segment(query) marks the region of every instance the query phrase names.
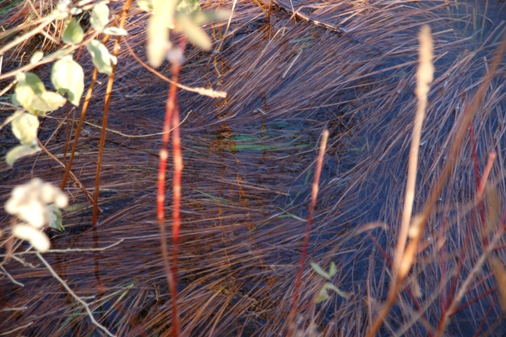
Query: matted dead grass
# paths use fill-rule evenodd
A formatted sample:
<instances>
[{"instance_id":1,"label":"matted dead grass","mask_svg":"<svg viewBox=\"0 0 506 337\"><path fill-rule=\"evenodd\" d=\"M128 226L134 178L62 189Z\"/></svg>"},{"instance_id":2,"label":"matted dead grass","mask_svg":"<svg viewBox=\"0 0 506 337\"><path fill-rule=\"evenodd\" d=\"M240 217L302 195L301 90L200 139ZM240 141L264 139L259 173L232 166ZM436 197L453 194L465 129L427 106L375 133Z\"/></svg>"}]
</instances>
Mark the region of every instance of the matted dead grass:
<instances>
[{"instance_id":1,"label":"matted dead grass","mask_svg":"<svg viewBox=\"0 0 506 337\"><path fill-rule=\"evenodd\" d=\"M320 133L326 126L331 131L309 250L309 259L325 267L335 260L339 270L333 281L341 289L354 293L350 301L336 297L316 306L310 303L325 281L308 267L304 271L301 288L299 328L308 336L363 336L386 295L388 287L391 256L399 224L411 127L416 103L414 95L418 29L422 23L430 23L434 35L436 71L420 148L420 176L414 209L419 210L437 178L463 105L473 96L505 26L499 22L481 44L470 32L451 29L472 19L472 14L456 15L454 6L441 1L352 2L335 1L323 4L312 13L325 22L344 24L348 33L341 35L310 23L290 20L290 14L273 8L270 23L255 2L239 2L227 36L224 23L208 27L222 50L208 55L190 46L180 82L192 86L207 86L230 93L226 100L216 100L180 91L183 148L184 161L181 240L179 266L179 304L184 336L282 336L292 299L310 193L310 182ZM98 248L118 244L102 251L51 253L43 255L74 292L90 303L97 320L118 336L164 336L170 334L171 305L160 253L155 203L158 155L160 136L148 136L160 132L168 84L139 65L123 43L111 105L108 128L119 132L109 132L103 161L99 225L91 228L91 207L77 186L69 184L67 191L75 208L64 214L65 233L52 236L52 249ZM476 190L470 142L465 141L457 170L441 198L440 211L430 220L426 246L411 277L412 287L405 291L383 327L382 335L425 336L436 327L441 313L442 293L459 260L465 262L459 278L463 279L483 250L480 237L471 236L464 256L459 256L468 230L480 226L480 218L467 207ZM80 305L62 287L31 253L23 253L23 245L16 256L34 266L25 266L15 259L3 266L24 288L2 277L0 333L41 336L101 336ZM480 163L484 165L489 150L499 154L491 175L504 202L506 188L504 178L505 63L503 63L473 124ZM500 337L504 328L492 274L485 269L465 300L465 305L446 328L449 335L469 336L476 333ZM58 184L64 169L44 154L18 162L12 171L1 163L0 200L5 201L13 186L26 181L34 171L40 178ZM93 189L99 129L88 124L80 139L73 170L85 187ZM75 124L64 123L62 111L45 120L40 137L50 151L62 160L66 131ZM143 60L145 15L133 10L128 26L127 44ZM101 76L86 121L99 125L106 78ZM447 254L443 258L436 245L445 213ZM387 227L365 230L371 221L386 223ZM231 6L227 3L206 2L203 7ZM2 129L2 139L11 139L10 130ZM6 226L10 219L2 212L0 219ZM497 254L504 261L504 244ZM62 123L58 132L51 137L57 123ZM71 118L77 118L79 111L70 111ZM418 288L421 297L410 296ZM169 76L166 65L159 71Z\"/></svg>"}]
</instances>

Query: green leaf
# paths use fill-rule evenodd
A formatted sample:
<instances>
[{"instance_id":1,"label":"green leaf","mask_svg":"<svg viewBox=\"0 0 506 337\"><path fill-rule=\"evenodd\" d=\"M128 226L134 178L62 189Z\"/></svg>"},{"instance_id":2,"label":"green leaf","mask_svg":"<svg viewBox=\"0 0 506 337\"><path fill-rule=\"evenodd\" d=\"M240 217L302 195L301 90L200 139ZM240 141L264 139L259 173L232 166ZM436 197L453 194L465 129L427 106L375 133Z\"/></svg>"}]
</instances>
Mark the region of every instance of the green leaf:
<instances>
[{"instance_id":1,"label":"green leaf","mask_svg":"<svg viewBox=\"0 0 506 337\"><path fill-rule=\"evenodd\" d=\"M227 19L230 17L231 12L227 10L217 10L215 11L196 11L192 13L192 17L194 24L199 25L207 24L208 23L217 21Z\"/></svg>"},{"instance_id":2,"label":"green leaf","mask_svg":"<svg viewBox=\"0 0 506 337\"><path fill-rule=\"evenodd\" d=\"M101 32L108 23L109 21L109 8L105 2L99 2L99 3L95 5L92 11L90 21L91 24L96 31Z\"/></svg>"},{"instance_id":3,"label":"green leaf","mask_svg":"<svg viewBox=\"0 0 506 337\"><path fill-rule=\"evenodd\" d=\"M162 64L165 59L169 44L168 39L169 34L167 28L172 29L174 28L174 15L178 0L153 0L153 11L148 22L147 47L148 61L152 67L157 68Z\"/></svg>"},{"instance_id":4,"label":"green leaf","mask_svg":"<svg viewBox=\"0 0 506 337\"><path fill-rule=\"evenodd\" d=\"M64 105L67 100L59 94L55 92L51 92L47 91L35 97L32 102L32 107L39 111L45 112L52 111L56 110Z\"/></svg>"},{"instance_id":5,"label":"green leaf","mask_svg":"<svg viewBox=\"0 0 506 337\"><path fill-rule=\"evenodd\" d=\"M110 35L119 36L124 36L128 35L128 32L124 29L116 27L106 27L102 32L102 33Z\"/></svg>"},{"instance_id":6,"label":"green leaf","mask_svg":"<svg viewBox=\"0 0 506 337\"><path fill-rule=\"evenodd\" d=\"M65 54L68 54L68 50L66 49L60 49L48 55L44 58L44 60L53 59L58 59L67 55Z\"/></svg>"},{"instance_id":7,"label":"green leaf","mask_svg":"<svg viewBox=\"0 0 506 337\"><path fill-rule=\"evenodd\" d=\"M16 79L18 82L15 88L15 94L13 97L13 104L20 105L31 112L35 112L31 107L32 101L36 95L43 93L46 90L42 82L36 74L30 73L21 73L16 76Z\"/></svg>"},{"instance_id":8,"label":"green leaf","mask_svg":"<svg viewBox=\"0 0 506 337\"><path fill-rule=\"evenodd\" d=\"M36 51L32 56L30 59L30 63L33 64L34 64L41 60L44 55L44 53L40 51Z\"/></svg>"},{"instance_id":9,"label":"green leaf","mask_svg":"<svg viewBox=\"0 0 506 337\"><path fill-rule=\"evenodd\" d=\"M314 302L316 303L320 303L328 299L329 297L328 293L325 288L322 288L319 293L317 297L315 298Z\"/></svg>"},{"instance_id":10,"label":"green leaf","mask_svg":"<svg viewBox=\"0 0 506 337\"><path fill-rule=\"evenodd\" d=\"M176 16L176 20L178 25L178 29L193 43L199 47L204 50L210 50L212 46L212 41L204 30L193 22L191 17L187 15L182 14Z\"/></svg>"},{"instance_id":11,"label":"green leaf","mask_svg":"<svg viewBox=\"0 0 506 337\"><path fill-rule=\"evenodd\" d=\"M313 262L310 263L310 264L315 271L317 273L322 276L328 280L331 278L329 274L322 269L319 265Z\"/></svg>"},{"instance_id":12,"label":"green leaf","mask_svg":"<svg viewBox=\"0 0 506 337\"><path fill-rule=\"evenodd\" d=\"M48 216L48 225L49 227L58 231L61 232L65 231L65 229L62 223L62 214L59 208L54 204L51 204L47 206Z\"/></svg>"},{"instance_id":13,"label":"green leaf","mask_svg":"<svg viewBox=\"0 0 506 337\"><path fill-rule=\"evenodd\" d=\"M332 278L337 272L336 264L332 261L330 266L329 273L330 278Z\"/></svg>"},{"instance_id":14,"label":"green leaf","mask_svg":"<svg viewBox=\"0 0 506 337\"><path fill-rule=\"evenodd\" d=\"M165 59L167 49L169 33L165 25L165 20L163 15L157 14L152 14L149 19L148 24L147 44L148 62L152 67L157 68L162 64Z\"/></svg>"},{"instance_id":15,"label":"green leaf","mask_svg":"<svg viewBox=\"0 0 506 337\"><path fill-rule=\"evenodd\" d=\"M323 289L327 290L331 290L335 291L338 295L346 299L350 299L351 295L351 293L345 292L341 290L336 287L331 283L327 282L326 284L325 282Z\"/></svg>"},{"instance_id":16,"label":"green leaf","mask_svg":"<svg viewBox=\"0 0 506 337\"><path fill-rule=\"evenodd\" d=\"M7 164L11 167L13 166L14 162L24 157L32 155L42 150L37 146L22 145L18 145L10 150L8 152L6 155L5 160Z\"/></svg>"},{"instance_id":17,"label":"green leaf","mask_svg":"<svg viewBox=\"0 0 506 337\"><path fill-rule=\"evenodd\" d=\"M78 204L73 204L64 208L63 210L66 212L77 211L81 210L88 207L86 204L82 204L76 203Z\"/></svg>"},{"instance_id":18,"label":"green leaf","mask_svg":"<svg viewBox=\"0 0 506 337\"><path fill-rule=\"evenodd\" d=\"M19 140L21 144L26 145L30 145L34 144L37 137L37 131L39 126L39 122L37 117L31 114L27 113L22 113L21 115L12 120L11 124L13 135Z\"/></svg>"},{"instance_id":19,"label":"green leaf","mask_svg":"<svg viewBox=\"0 0 506 337\"><path fill-rule=\"evenodd\" d=\"M201 9L200 5L198 1L199 0L180 0L176 8L176 11L185 14L190 14L195 11L200 11Z\"/></svg>"},{"instance_id":20,"label":"green leaf","mask_svg":"<svg viewBox=\"0 0 506 337\"><path fill-rule=\"evenodd\" d=\"M51 77L51 81L60 94L64 95L66 94L69 100L73 105L78 106L82 95L84 91L84 73L82 67L71 58L73 57L69 55L55 62L52 68Z\"/></svg>"},{"instance_id":21,"label":"green leaf","mask_svg":"<svg viewBox=\"0 0 506 337\"><path fill-rule=\"evenodd\" d=\"M153 1L151 0L136 0L137 4L141 10L143 10L147 12L151 12L153 9Z\"/></svg>"},{"instance_id":22,"label":"green leaf","mask_svg":"<svg viewBox=\"0 0 506 337\"><path fill-rule=\"evenodd\" d=\"M64 32L62 36L62 39L65 43L70 44L78 44L82 42L84 35L83 29L82 29L77 21L73 18L72 19L68 21Z\"/></svg>"},{"instance_id":23,"label":"green leaf","mask_svg":"<svg viewBox=\"0 0 506 337\"><path fill-rule=\"evenodd\" d=\"M114 59L109 53L106 47L98 40L94 40L87 44L87 48L90 53L92 57L93 64L97 67L99 72L109 75L112 73L112 67L111 63L113 63Z\"/></svg>"},{"instance_id":24,"label":"green leaf","mask_svg":"<svg viewBox=\"0 0 506 337\"><path fill-rule=\"evenodd\" d=\"M170 29L174 29L174 19L178 2L181 0L153 0L153 10L155 14L162 16L165 23L165 27Z\"/></svg>"},{"instance_id":25,"label":"green leaf","mask_svg":"<svg viewBox=\"0 0 506 337\"><path fill-rule=\"evenodd\" d=\"M16 78L18 81L18 85L22 83L24 83L30 87L33 90L34 94L40 94L46 91L45 87L41 80L40 79L36 74L29 72L27 73L21 73L16 76Z\"/></svg>"}]
</instances>

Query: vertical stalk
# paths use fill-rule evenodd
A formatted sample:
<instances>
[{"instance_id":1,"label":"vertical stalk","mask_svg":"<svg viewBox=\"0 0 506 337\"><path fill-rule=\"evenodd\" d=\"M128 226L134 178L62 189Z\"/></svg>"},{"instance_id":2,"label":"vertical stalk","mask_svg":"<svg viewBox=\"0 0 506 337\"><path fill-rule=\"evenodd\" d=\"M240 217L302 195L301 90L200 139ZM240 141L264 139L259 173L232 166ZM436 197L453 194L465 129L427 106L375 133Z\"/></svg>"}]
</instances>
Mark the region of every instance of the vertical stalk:
<instances>
[{"instance_id":1,"label":"vertical stalk","mask_svg":"<svg viewBox=\"0 0 506 337\"><path fill-rule=\"evenodd\" d=\"M301 279L303 273L309 240L311 227L318 194L320 177L324 157L329 134L329 130L324 130L322 137L319 154L317 160L317 165L313 182L312 187L311 203L309 211L305 233L303 249L301 256L299 269L296 280L293 300L288 322L288 331L287 336L291 337L293 334L295 326L295 320L297 312L297 304L299 295Z\"/></svg>"},{"instance_id":2,"label":"vertical stalk","mask_svg":"<svg viewBox=\"0 0 506 337\"><path fill-rule=\"evenodd\" d=\"M181 335L181 330L177 302L177 270L179 231L181 220L180 215L181 193L181 180L183 167L179 123L180 118L177 101L177 88L181 66L181 62L175 61L172 64L172 81L168 93L165 118L163 127L162 144L160 151L160 157L158 179L157 208L157 215L161 236L161 243L162 257L165 271L171 293L172 303L172 335L177 337ZM172 213L173 223L173 251L172 268L169 259L166 238L165 211L165 185L167 161L169 154L168 147L171 128L173 128L173 160L174 164L173 187L173 209ZM183 36L180 45L181 50L185 50L186 40Z\"/></svg>"},{"instance_id":3,"label":"vertical stalk","mask_svg":"<svg viewBox=\"0 0 506 337\"><path fill-rule=\"evenodd\" d=\"M110 99L114 81L116 64L112 64L112 70L107 83L104 105L104 110L99 148L96 171L94 199L92 221L93 226L96 225L98 217L98 201L100 185L100 176L103 153L103 148L104 148L109 109ZM119 28L123 28L125 24L128 12L133 1L134 0L127 0L123 6L120 21ZM115 57L119 54L121 36L117 36L114 46L113 54Z\"/></svg>"}]
</instances>

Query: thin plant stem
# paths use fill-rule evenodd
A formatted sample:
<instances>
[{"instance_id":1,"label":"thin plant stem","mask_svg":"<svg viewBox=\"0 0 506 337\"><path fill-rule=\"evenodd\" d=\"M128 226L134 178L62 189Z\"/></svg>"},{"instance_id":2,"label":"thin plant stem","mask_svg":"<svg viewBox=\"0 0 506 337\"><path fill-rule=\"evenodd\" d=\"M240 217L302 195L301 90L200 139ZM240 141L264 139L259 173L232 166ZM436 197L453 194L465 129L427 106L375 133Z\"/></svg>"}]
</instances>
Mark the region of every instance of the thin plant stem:
<instances>
[{"instance_id":1,"label":"thin plant stem","mask_svg":"<svg viewBox=\"0 0 506 337\"><path fill-rule=\"evenodd\" d=\"M378 315L372 324L367 336L374 337L397 299L397 295L411 265L414 254L410 255L406 255L404 251L406 246L407 239L411 221L418 165L418 156L421 134L427 103L427 97L433 77L434 67L432 63L433 55L433 44L429 25L423 26L419 35L420 46L419 51L419 66L417 72L417 85L416 92L418 100L417 109L413 128L408 167L408 174L402 222L394 258L394 265L393 278L386 302ZM421 236L421 231L419 230L416 236Z\"/></svg>"},{"instance_id":2,"label":"thin plant stem","mask_svg":"<svg viewBox=\"0 0 506 337\"><path fill-rule=\"evenodd\" d=\"M62 181L60 188L63 191L65 188L68 178L71 173L71 170L76 151L77 145L84 120L93 91L94 86L98 75L98 68L94 66L94 70L92 75L91 82L89 86L82 106L80 118L75 131L75 138L73 142L69 159Z\"/></svg>"},{"instance_id":3,"label":"thin plant stem","mask_svg":"<svg viewBox=\"0 0 506 337\"><path fill-rule=\"evenodd\" d=\"M159 153L160 157L158 179L157 208L157 217L161 234L160 236L163 264L171 293L172 301L172 335L177 337L181 335L181 331L177 303L177 261L179 230L181 221L180 216L181 179L182 169L182 159L180 142L179 123L179 115L177 101L177 85L179 78L179 74L181 67L181 63L176 60L172 64L172 81L168 92L168 96L166 104L166 111L162 137L162 146ZM174 156L173 201L173 255L172 268L169 259L166 238L165 211L165 182L167 166L167 162L169 155L168 149L171 126L174 126L173 144ZM179 46L183 52L186 45L186 40L183 36Z\"/></svg>"},{"instance_id":4,"label":"thin plant stem","mask_svg":"<svg viewBox=\"0 0 506 337\"><path fill-rule=\"evenodd\" d=\"M295 284L294 295L288 322L288 331L287 336L292 337L295 327L295 319L297 312L297 306L299 295L301 281L305 263L307 253L307 249L309 242L311 226L317 199L319 188L320 177L329 134L329 130L324 130L320 147L314 179L312 186L311 204L310 207L306 227L302 253L301 256L299 269Z\"/></svg>"},{"instance_id":5,"label":"thin plant stem","mask_svg":"<svg viewBox=\"0 0 506 337\"><path fill-rule=\"evenodd\" d=\"M489 155L488 160L483 174L480 181L477 195L480 200L482 198L484 189L485 189L486 183L490 174L493 164L497 156L497 152L493 151L489 153Z\"/></svg>"},{"instance_id":6,"label":"thin plant stem","mask_svg":"<svg viewBox=\"0 0 506 337\"><path fill-rule=\"evenodd\" d=\"M110 101L115 75L116 64L112 64L112 70L107 83L104 105L104 111L103 115L101 135L99 143L99 151L97 161L95 181L95 187L92 220L92 225L95 226L98 218L98 201L100 185L100 176L103 153L104 145L105 145L106 131ZM123 6L119 26L120 30L124 27L129 10L133 0L127 0ZM115 42L113 50L113 55L117 57L120 47L121 36L117 36Z\"/></svg>"},{"instance_id":7,"label":"thin plant stem","mask_svg":"<svg viewBox=\"0 0 506 337\"><path fill-rule=\"evenodd\" d=\"M418 168L418 158L422 128L427 104L427 96L430 89L430 84L433 79L434 67L432 63L433 55L433 43L429 26L425 24L422 28L419 36L420 46L419 66L417 72L417 84L416 93L418 101L411 141L411 147L409 157L407 182L402 221L394 263L394 279L405 277L406 273L400 274L401 263L408 236L408 231L410 226L412 214L416 183L416 179Z\"/></svg>"},{"instance_id":8,"label":"thin plant stem","mask_svg":"<svg viewBox=\"0 0 506 337\"><path fill-rule=\"evenodd\" d=\"M172 269L173 285L177 285L177 279L179 240L179 235L181 223L181 217L180 213L181 205L181 185L183 165L182 151L181 146L179 106L176 98L172 115L172 125L174 128L172 135L173 159L173 188L172 192L173 196L172 215L173 224L172 225L173 247L172 256L173 254ZM173 300L177 300L177 287L174 287L171 291ZM178 330L175 329L176 334L172 335L181 336L179 324L177 326ZM177 309L174 301L172 306ZM177 310L173 313L177 315ZM175 316L178 319L179 321L179 317Z\"/></svg>"},{"instance_id":9,"label":"thin plant stem","mask_svg":"<svg viewBox=\"0 0 506 337\"><path fill-rule=\"evenodd\" d=\"M217 91L209 88L197 87L189 87L184 85L180 83L176 83L177 87L187 91L196 93L203 96L207 96L213 98L227 98L227 93L223 91ZM172 84L172 80L166 77L158 71L150 66L139 58L132 49L126 40L124 40L126 46L130 53L139 64L159 78L167 82Z\"/></svg>"}]
</instances>

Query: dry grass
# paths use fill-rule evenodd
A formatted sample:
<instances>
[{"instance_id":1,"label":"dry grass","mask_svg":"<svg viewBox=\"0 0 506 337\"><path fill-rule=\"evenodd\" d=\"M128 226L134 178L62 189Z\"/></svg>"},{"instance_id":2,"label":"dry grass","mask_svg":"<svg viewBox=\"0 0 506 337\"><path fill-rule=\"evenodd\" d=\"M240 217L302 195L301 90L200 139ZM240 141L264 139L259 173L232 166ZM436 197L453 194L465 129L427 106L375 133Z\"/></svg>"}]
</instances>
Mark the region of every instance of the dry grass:
<instances>
[{"instance_id":1,"label":"dry grass","mask_svg":"<svg viewBox=\"0 0 506 337\"><path fill-rule=\"evenodd\" d=\"M350 301L336 297L315 307L311 302L324 281L308 267L303 272L298 323L310 333L311 322L322 336L363 336L386 296L400 219L410 135L416 103L414 94L417 57L417 34L421 23L429 23L433 33L436 71L421 139L418 186L413 209L420 210L443 166L463 106L473 96L505 26L500 22L482 44L466 31L449 29L472 20L474 14L458 16L444 1L373 1L366 6L343 9L341 0L320 6L314 13L327 22L343 22L349 32L342 36L304 22L292 22L288 13L272 10L270 26L254 2L239 2L221 53L207 54L190 47L181 76L182 84L226 91L231 95L223 101L180 92L181 114L193 110L181 127L184 157L179 302L183 336L274 336L284 331L290 309L301 250L310 191L319 135L326 126L330 136L307 258L325 267L335 260L339 270L333 282L341 289L354 293ZM100 248L124 239L121 243L102 252L47 253L44 258L76 294L88 302L96 320L119 336L162 336L170 334L170 298L161 259L155 206L159 137L132 138L109 132L104 154L100 203L103 213L97 226L91 227L91 207L77 185L68 186L71 203L83 207L65 213L66 232L52 237L53 248ZM459 288L483 252L480 210L472 206L477 188L470 137L466 137L452 177L427 225L428 229L414 270L408 277L408 285L385 322L380 335L425 336L436 329L453 284ZM12 335L84 336L100 334L83 309L32 254L19 255L34 269L14 260L3 266L23 287L1 278L0 334L18 328ZM136 64L127 47L121 49L110 109L109 128L133 136L160 132L168 84ZM498 153L490 176L503 204L506 193L504 174L505 65L503 61L473 122L478 161L483 168L490 150ZM447 334L459 336L486 335L498 336L505 328L493 274L484 267L447 327ZM5 201L14 185L27 181L33 165L38 177L58 184L63 175L62 167L42 153L34 163L33 158L23 160L11 170L1 163L0 200ZM79 145L73 171L87 189L93 189L99 130L87 125ZM129 46L144 60L144 15L134 11L127 24ZM107 78L100 76L86 121L99 125ZM69 120L47 145L48 150L62 161L65 137L76 124ZM40 137L44 144L65 112L46 118ZM217 41L221 40L225 24L208 27ZM389 227L360 231L371 221L381 221ZM7 147L12 146L9 128L0 130ZM504 239L495 254L504 263ZM7 216L0 212L1 224L9 224ZM78 111L70 111L71 118L77 118ZM2 109L2 117L13 111ZM166 67L159 70L169 78ZM212 1L204 6L220 6ZM89 64L83 52L81 61Z\"/></svg>"}]
</instances>

